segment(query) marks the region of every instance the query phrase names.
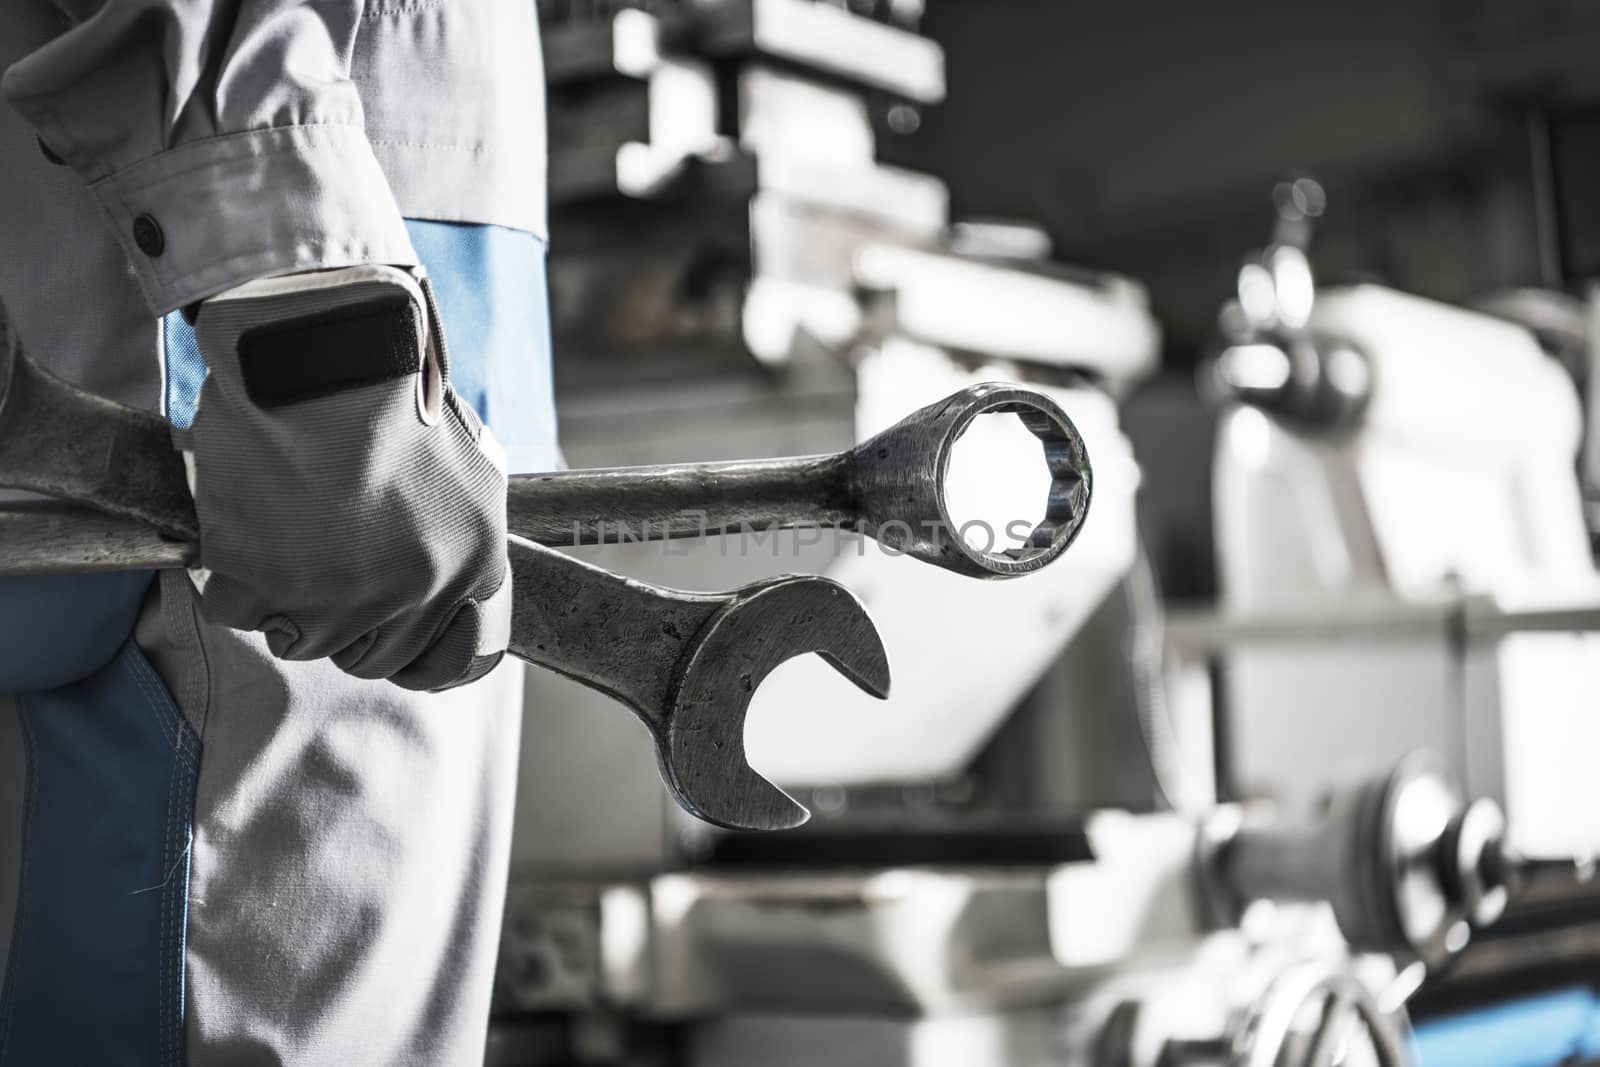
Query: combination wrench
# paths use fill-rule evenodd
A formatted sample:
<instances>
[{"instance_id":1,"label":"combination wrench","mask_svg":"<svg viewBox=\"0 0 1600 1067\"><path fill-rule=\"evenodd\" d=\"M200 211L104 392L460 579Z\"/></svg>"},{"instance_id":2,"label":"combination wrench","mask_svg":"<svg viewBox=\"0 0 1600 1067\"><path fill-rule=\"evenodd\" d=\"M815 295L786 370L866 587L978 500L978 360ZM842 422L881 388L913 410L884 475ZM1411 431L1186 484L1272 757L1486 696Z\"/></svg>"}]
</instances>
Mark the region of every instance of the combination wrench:
<instances>
[{"instance_id":1,"label":"combination wrench","mask_svg":"<svg viewBox=\"0 0 1600 1067\"><path fill-rule=\"evenodd\" d=\"M672 537L813 523L857 530L927 562L979 577L1008 577L1031 572L1059 557L1074 539L1087 512L1092 481L1083 442L1063 412L1046 398L1015 387L985 384L929 406L855 449L829 457L518 475L508 488L509 554L515 590L511 653L616 698L631 709L652 735L662 778L679 805L709 822L730 828L766 830L800 826L809 816L802 806L751 769L745 756L743 726L755 688L778 663L814 651L867 693L886 697L890 674L881 639L864 607L849 591L825 577L785 575L720 595L682 592L627 579L544 546L594 543L610 520ZM0 486L43 493L93 510L15 506L0 513L0 574L38 574L187 566L197 558L199 533L182 465L164 419L96 397L42 371L14 345L0 345ZM1043 516L1024 545L1001 553L977 551L959 537L946 505L943 484L952 445L978 414L1015 412L1041 441L1053 481Z\"/></svg>"},{"instance_id":2,"label":"combination wrench","mask_svg":"<svg viewBox=\"0 0 1600 1067\"><path fill-rule=\"evenodd\" d=\"M803 526L844 529L874 538L891 550L973 578L1010 578L1037 570L1064 554L1081 529L1092 496L1092 471L1082 438L1059 405L1038 393L1007 384L977 384L921 409L853 449L833 454L776 459L574 470L513 476L508 483L508 526L527 540L554 547L593 545L624 537L642 540L698 537ZM197 550L198 530L180 458L172 449L165 420L94 396L51 376L19 351L0 355L0 484L76 501L150 526L147 532L102 521L69 522L24 511L0 516L8 550L5 573L53 573L186 565ZM948 506L945 482L954 445L979 415L1012 412L1039 439L1051 481L1039 518L1022 544L999 552L968 545Z\"/></svg>"}]
</instances>

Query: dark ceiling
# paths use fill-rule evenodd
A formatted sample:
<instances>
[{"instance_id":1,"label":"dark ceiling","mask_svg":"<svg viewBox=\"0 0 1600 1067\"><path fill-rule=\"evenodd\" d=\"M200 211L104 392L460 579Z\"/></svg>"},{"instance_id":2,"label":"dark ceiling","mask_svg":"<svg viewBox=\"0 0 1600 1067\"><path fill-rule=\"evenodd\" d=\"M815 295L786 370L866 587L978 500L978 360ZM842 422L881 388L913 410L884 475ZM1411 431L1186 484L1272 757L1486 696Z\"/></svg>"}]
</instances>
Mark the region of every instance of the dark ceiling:
<instances>
[{"instance_id":1,"label":"dark ceiling","mask_svg":"<svg viewBox=\"0 0 1600 1067\"><path fill-rule=\"evenodd\" d=\"M1312 172L1328 187L1329 205L1316 248L1317 266L1325 279L1360 274L1442 299L1467 300L1493 289L1545 280L1535 218L1529 118L1553 103L1587 98L1600 88L1600 4L1578 0L1347 0L1343 2L1128 0L1098 4L1052 0L930 0L925 27L947 50L950 94L905 147L906 160L947 177L958 216L1028 217L1047 225L1064 260L1123 271L1147 282L1168 331L1168 359L1190 361L1207 334L1239 257L1270 232L1272 186L1288 173Z\"/></svg>"}]
</instances>

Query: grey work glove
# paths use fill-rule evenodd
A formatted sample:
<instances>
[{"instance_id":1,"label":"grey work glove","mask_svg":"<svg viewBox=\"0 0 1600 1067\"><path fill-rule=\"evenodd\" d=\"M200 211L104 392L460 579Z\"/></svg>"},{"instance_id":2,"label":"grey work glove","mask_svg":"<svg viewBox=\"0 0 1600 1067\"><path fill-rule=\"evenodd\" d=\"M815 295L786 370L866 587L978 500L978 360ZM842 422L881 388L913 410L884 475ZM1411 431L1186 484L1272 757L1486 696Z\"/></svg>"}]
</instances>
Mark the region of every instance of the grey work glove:
<instances>
[{"instance_id":1,"label":"grey work glove","mask_svg":"<svg viewBox=\"0 0 1600 1067\"><path fill-rule=\"evenodd\" d=\"M204 617L235 629L263 631L274 655L295 661L328 657L349 674L426 691L474 681L500 661L509 640L511 593L506 552L506 473L502 450L469 407L451 392L442 331L420 273L386 266L365 266L253 281L203 302L194 329L209 370L191 429L176 435L187 461L201 532L198 584Z\"/></svg>"}]
</instances>

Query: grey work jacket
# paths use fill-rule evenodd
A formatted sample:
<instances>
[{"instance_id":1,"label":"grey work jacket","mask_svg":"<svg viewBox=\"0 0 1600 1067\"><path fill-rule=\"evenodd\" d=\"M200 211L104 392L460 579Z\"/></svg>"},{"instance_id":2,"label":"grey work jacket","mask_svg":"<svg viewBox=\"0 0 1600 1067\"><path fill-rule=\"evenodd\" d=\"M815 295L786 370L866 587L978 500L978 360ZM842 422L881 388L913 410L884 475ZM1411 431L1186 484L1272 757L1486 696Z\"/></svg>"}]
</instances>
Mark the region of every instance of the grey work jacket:
<instances>
[{"instance_id":1,"label":"grey work jacket","mask_svg":"<svg viewBox=\"0 0 1600 1067\"><path fill-rule=\"evenodd\" d=\"M4 0L0 5L0 54L5 98L36 135L43 151L67 164L85 184L152 314L164 313L258 276L367 262L415 263L402 217L494 224L545 234L543 76L534 0Z\"/></svg>"}]
</instances>

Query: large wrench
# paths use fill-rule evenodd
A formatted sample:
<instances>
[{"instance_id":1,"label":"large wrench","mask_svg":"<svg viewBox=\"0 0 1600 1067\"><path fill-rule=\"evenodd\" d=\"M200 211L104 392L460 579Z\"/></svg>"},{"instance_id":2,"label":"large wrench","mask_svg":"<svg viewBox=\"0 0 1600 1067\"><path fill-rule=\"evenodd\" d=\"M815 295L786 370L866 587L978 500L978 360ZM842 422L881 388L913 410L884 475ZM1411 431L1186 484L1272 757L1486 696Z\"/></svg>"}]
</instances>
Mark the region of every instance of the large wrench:
<instances>
[{"instance_id":1,"label":"large wrench","mask_svg":"<svg viewBox=\"0 0 1600 1067\"><path fill-rule=\"evenodd\" d=\"M508 528L531 541L553 546L589 545L624 539L656 540L805 526L849 529L873 537L893 550L974 578L1005 578L1033 572L1065 553L1082 527L1091 500L1092 474L1082 437L1058 405L1038 393L1008 385L982 383L924 408L853 449L829 455L779 459L583 470L513 476L508 487ZM77 501L151 525L169 540L127 529L112 535L101 522L72 526L35 517L5 517L10 573L172 566L190 561L199 536L182 468L162 420L97 398L51 377L18 352L0 367L0 486L29 489ZM1041 442L1052 486L1025 544L1002 551L981 551L966 543L948 509L945 482L953 446L980 414L1014 412Z\"/></svg>"},{"instance_id":2,"label":"large wrench","mask_svg":"<svg viewBox=\"0 0 1600 1067\"><path fill-rule=\"evenodd\" d=\"M510 528L553 544L590 544L606 538L606 519L630 521L636 534L674 537L812 523L856 529L925 561L978 577L1007 577L1038 569L1066 551L1086 517L1092 478L1082 440L1063 412L1042 396L1008 386L985 384L929 406L852 451L800 459L569 472L513 478L508 501ZM838 584L819 578L778 578L720 596L683 593L625 579L512 536L509 548L518 596L511 651L620 699L644 722L654 738L663 777L681 805L711 822L742 828L779 828L804 822L806 811L748 767L741 738L751 692L774 666L805 651L816 651L868 692L886 696L889 675L880 639L860 603ZM0 345L0 486L28 489L96 508L74 514L21 507L0 513L0 573L21 574L184 566L196 558L198 530L184 475L163 419L97 398L43 372L14 346ZM953 444L979 414L1015 412L1041 440L1053 481L1043 515L1025 546L1003 553L978 552L959 537L945 503L944 478Z\"/></svg>"},{"instance_id":3,"label":"large wrench","mask_svg":"<svg viewBox=\"0 0 1600 1067\"><path fill-rule=\"evenodd\" d=\"M550 545L596 544L626 536L650 540L801 526L844 528L873 537L888 548L973 578L1008 578L1036 571L1059 557L1074 541L1088 512L1093 476L1082 439L1066 414L1044 395L1010 385L989 383L973 386L921 409L853 449L835 454L766 460L564 471L513 478L508 497L510 526L520 534ZM1014 413L1041 442L1051 481L1041 514L1022 546L1002 551L982 551L965 542L946 500L946 477L954 444L978 416L990 413Z\"/></svg>"},{"instance_id":4,"label":"large wrench","mask_svg":"<svg viewBox=\"0 0 1600 1067\"><path fill-rule=\"evenodd\" d=\"M815 651L866 692L883 698L889 689L889 669L881 639L861 603L838 583L819 577L777 577L724 594L698 594L656 587L617 575L512 535L508 545L514 589L511 653L612 696L630 708L651 733L663 781L681 806L708 822L740 830L788 829L806 822L808 811L748 766L743 725L755 689L778 663ZM42 492L99 509L70 512L23 506L0 514L0 574L181 566L195 557L193 507L164 420L87 394L49 375L0 340L6 365L0 373L0 484Z\"/></svg>"}]
</instances>

